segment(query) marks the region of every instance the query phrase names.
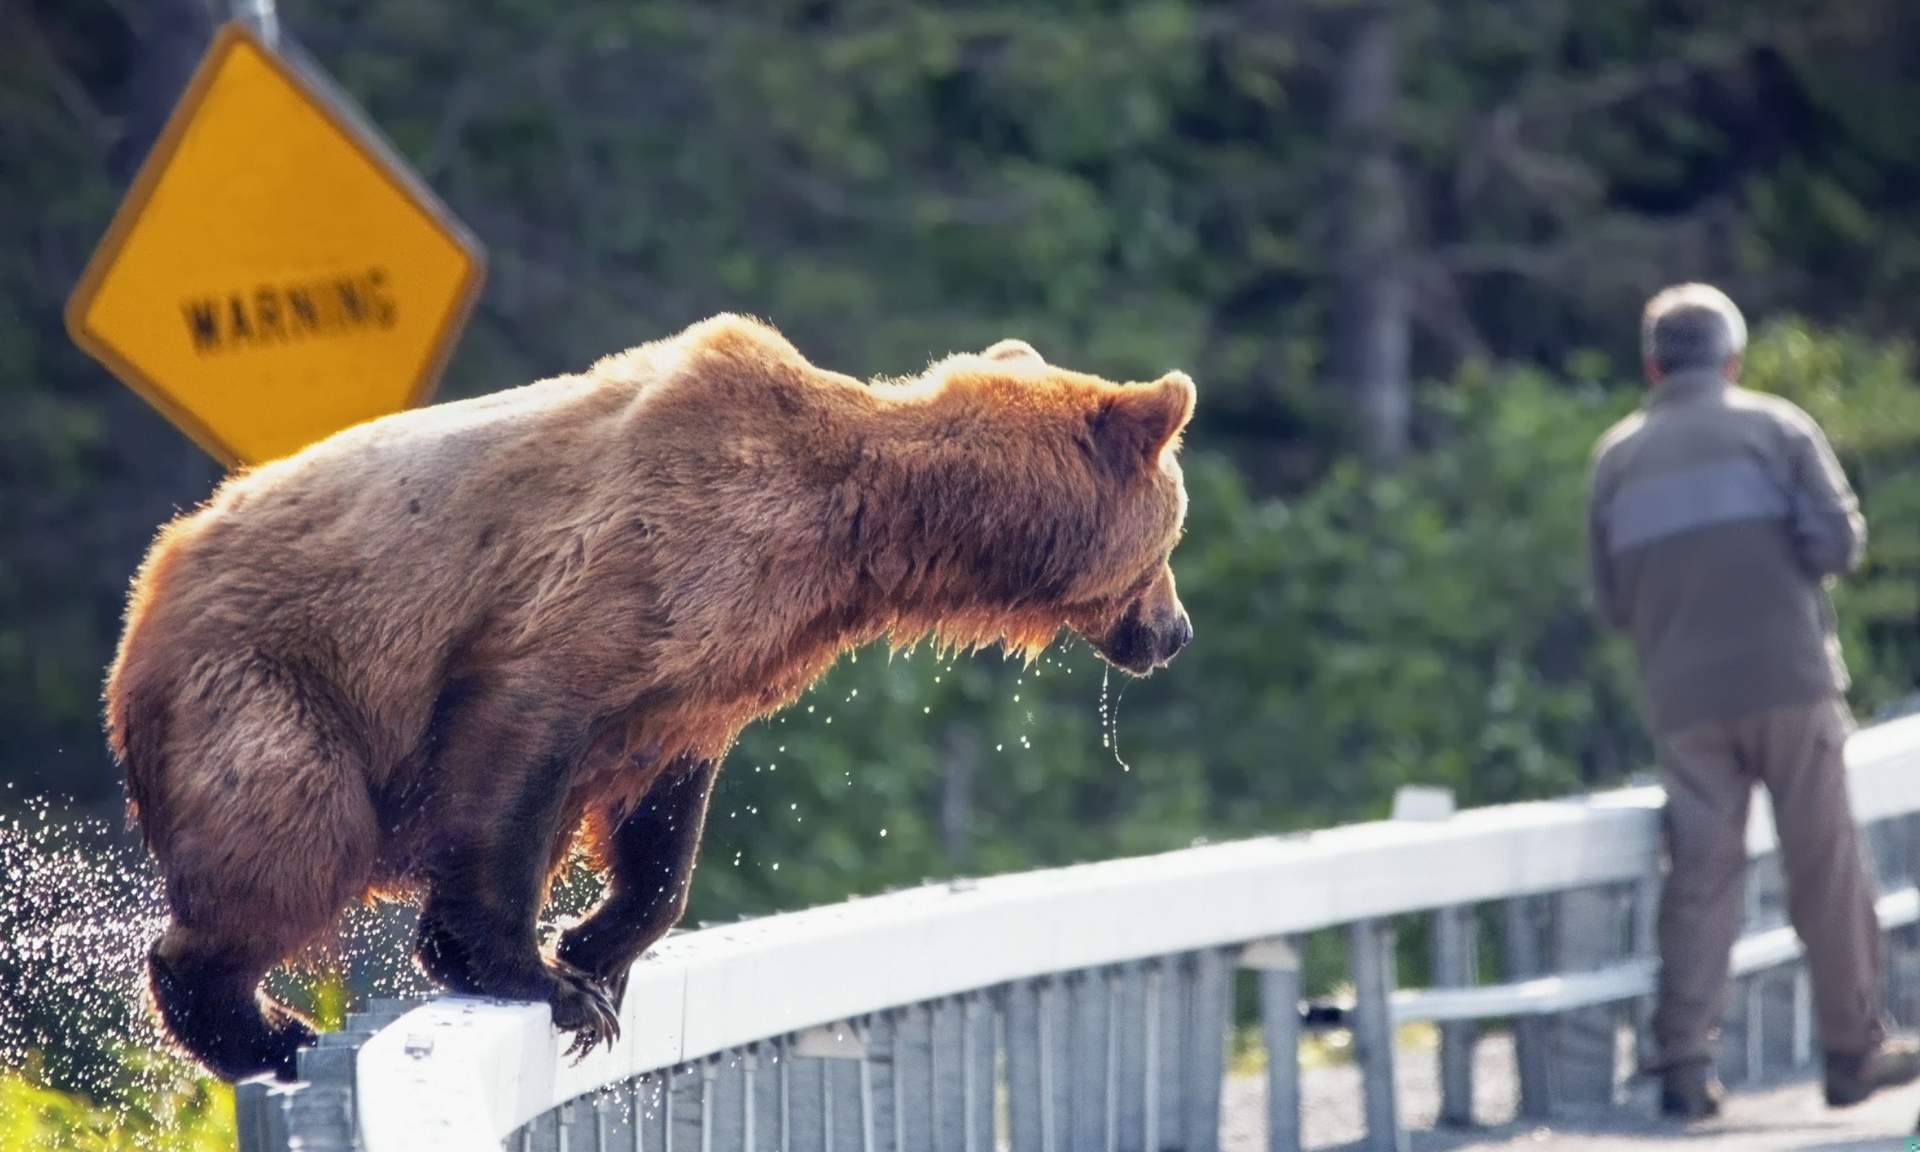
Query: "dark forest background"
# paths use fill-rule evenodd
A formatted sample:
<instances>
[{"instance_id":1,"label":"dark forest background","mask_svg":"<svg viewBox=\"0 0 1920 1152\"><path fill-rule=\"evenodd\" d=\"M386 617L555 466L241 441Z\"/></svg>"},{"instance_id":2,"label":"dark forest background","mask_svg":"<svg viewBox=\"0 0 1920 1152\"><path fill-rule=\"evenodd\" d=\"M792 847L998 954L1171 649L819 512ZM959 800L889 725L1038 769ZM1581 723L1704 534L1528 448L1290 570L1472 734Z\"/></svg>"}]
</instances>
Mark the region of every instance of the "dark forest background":
<instances>
[{"instance_id":1,"label":"dark forest background","mask_svg":"<svg viewBox=\"0 0 1920 1152\"><path fill-rule=\"evenodd\" d=\"M725 308L768 317L816 361L858 375L911 373L943 353L1020 335L1056 362L1125 379L1185 366L1202 396L1186 455L1192 527L1174 563L1199 639L1171 671L1108 696L1091 653L1063 645L1037 665L862 652L783 718L753 730L728 765L694 899L699 917L766 911L940 875L1008 869L1379 815L1401 782L1445 783L1473 804L1601 786L1649 765L1624 652L1595 633L1585 606L1582 503L1591 440L1638 400L1637 310L1663 284L1705 278L1727 289L1756 322L1748 382L1795 398L1825 423L1861 492L1875 533L1866 570L1839 593L1862 714L1896 705L1913 689L1920 633L1920 415L1910 345L1920 260L1920 10L1902 0L1285 0L1013 3L282 0L283 30L336 77L488 247L489 283L439 394L466 397L572 369ZM98 695L132 569L158 524L209 494L217 467L66 339L60 307L222 11L199 0L0 0L0 780L0 809L55 796L71 814L116 814L120 787L100 739Z\"/></svg>"}]
</instances>

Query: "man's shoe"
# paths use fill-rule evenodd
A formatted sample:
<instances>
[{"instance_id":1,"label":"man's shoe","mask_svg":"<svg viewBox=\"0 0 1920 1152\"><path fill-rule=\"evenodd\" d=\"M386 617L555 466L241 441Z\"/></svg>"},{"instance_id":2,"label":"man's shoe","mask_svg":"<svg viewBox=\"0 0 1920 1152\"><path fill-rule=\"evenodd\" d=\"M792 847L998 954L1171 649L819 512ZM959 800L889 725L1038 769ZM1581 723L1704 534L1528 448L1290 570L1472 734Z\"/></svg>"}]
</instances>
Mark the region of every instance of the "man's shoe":
<instances>
[{"instance_id":1,"label":"man's shoe","mask_svg":"<svg viewBox=\"0 0 1920 1152\"><path fill-rule=\"evenodd\" d=\"M1828 1052L1825 1057L1825 1100L1830 1108L1842 1108L1860 1104L1881 1088L1906 1084L1920 1077L1920 1038L1904 1034L1889 1034L1873 1049L1861 1056Z\"/></svg>"},{"instance_id":2,"label":"man's shoe","mask_svg":"<svg viewBox=\"0 0 1920 1152\"><path fill-rule=\"evenodd\" d=\"M1661 1074L1661 1091L1660 1110L1664 1118L1686 1122L1708 1119L1719 1115L1724 1091L1711 1063L1704 1059L1667 1068Z\"/></svg>"}]
</instances>

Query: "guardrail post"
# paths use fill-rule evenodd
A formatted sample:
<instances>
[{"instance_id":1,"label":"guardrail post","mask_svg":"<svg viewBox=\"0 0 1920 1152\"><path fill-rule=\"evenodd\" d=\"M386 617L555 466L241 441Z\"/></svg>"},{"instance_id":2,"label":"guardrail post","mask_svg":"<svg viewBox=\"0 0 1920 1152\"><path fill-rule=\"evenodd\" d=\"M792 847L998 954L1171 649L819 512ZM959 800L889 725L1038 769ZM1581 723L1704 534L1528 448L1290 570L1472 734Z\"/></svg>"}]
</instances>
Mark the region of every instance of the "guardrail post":
<instances>
[{"instance_id":1,"label":"guardrail post","mask_svg":"<svg viewBox=\"0 0 1920 1152\"><path fill-rule=\"evenodd\" d=\"M238 1152L277 1152L281 1146L272 1143L268 1131L270 1106L277 1110L280 1103L276 1100L269 1104L269 1092L276 1082L272 1075L267 1074L239 1082L234 1086L233 1094Z\"/></svg>"},{"instance_id":2,"label":"guardrail post","mask_svg":"<svg viewBox=\"0 0 1920 1152\"><path fill-rule=\"evenodd\" d=\"M746 1128L752 1104L747 1069L748 1054L737 1049L714 1055L703 1062L702 1130L715 1152L750 1152ZM603 1152L604 1138L601 1132L601 1118L597 1106L579 1110L576 1119L574 1150L591 1149L595 1152Z\"/></svg>"},{"instance_id":3,"label":"guardrail post","mask_svg":"<svg viewBox=\"0 0 1920 1152\"><path fill-rule=\"evenodd\" d=\"M964 1114L965 1134L962 1146L963 1152L989 1152L994 1146L997 1109L996 1073L996 1039L998 1019L992 1002L983 994L969 993L961 996L960 1009L963 1017L962 1072L962 1110Z\"/></svg>"},{"instance_id":4,"label":"guardrail post","mask_svg":"<svg viewBox=\"0 0 1920 1152\"><path fill-rule=\"evenodd\" d=\"M1350 930L1350 964L1356 999L1353 1035L1356 1057L1363 1071L1368 1148L1390 1152L1407 1152L1407 1136L1400 1123L1395 1074L1395 1039L1391 1009L1394 986L1394 932L1390 921L1366 920L1354 923Z\"/></svg>"},{"instance_id":5,"label":"guardrail post","mask_svg":"<svg viewBox=\"0 0 1920 1152\"><path fill-rule=\"evenodd\" d=\"M931 1011L925 1005L913 1005L892 1013L887 1025L889 1065L886 1085L891 1115L890 1144L898 1152L905 1152L910 1148L931 1146L934 1136L933 1023Z\"/></svg>"},{"instance_id":6,"label":"guardrail post","mask_svg":"<svg viewBox=\"0 0 1920 1152\"><path fill-rule=\"evenodd\" d=\"M1658 911L1663 879L1661 861L1657 853L1646 873L1633 883L1631 894L1630 931L1630 949L1636 958L1658 961ZM1651 993L1635 999L1632 1011L1635 1059L1638 1069L1650 1069L1656 1065L1658 1057L1651 1027L1656 997Z\"/></svg>"},{"instance_id":7,"label":"guardrail post","mask_svg":"<svg viewBox=\"0 0 1920 1152\"><path fill-rule=\"evenodd\" d=\"M1109 1103L1111 1022L1106 970L1077 972L1068 978L1063 989L1068 1008L1069 1028L1065 1041L1069 1058L1065 1071L1069 1103L1065 1125L1068 1148L1076 1152L1101 1152L1112 1138Z\"/></svg>"},{"instance_id":8,"label":"guardrail post","mask_svg":"<svg viewBox=\"0 0 1920 1152\"><path fill-rule=\"evenodd\" d=\"M1110 1034L1115 1057L1110 1072L1113 1095L1115 1146L1120 1149L1145 1149L1147 1145L1145 1122L1149 1061L1145 1046L1151 1033L1148 1024L1145 965L1135 962L1121 966L1117 974L1111 1013L1114 1026ZM993 1146L990 1141L982 1146L981 1152Z\"/></svg>"},{"instance_id":9,"label":"guardrail post","mask_svg":"<svg viewBox=\"0 0 1920 1152\"><path fill-rule=\"evenodd\" d=\"M349 1013L342 1029L321 1035L316 1045L298 1053L299 1082L283 1084L266 1075L238 1084L234 1096L239 1152L285 1152L297 1143L300 1148L324 1152L357 1149L359 1136L355 1108L356 1065L359 1048L378 1030L394 1022L414 1005L409 1000L375 999L364 1009Z\"/></svg>"},{"instance_id":10,"label":"guardrail post","mask_svg":"<svg viewBox=\"0 0 1920 1152\"><path fill-rule=\"evenodd\" d=\"M803 1030L795 1035L789 1053L817 1071L817 1144L804 1125L793 1135L796 1146L817 1148L830 1152L846 1143L873 1152L874 1130L869 1028L861 1021L847 1021ZM697 1108L688 1109L699 1121L689 1137L704 1152L710 1150L715 1098L714 1062L710 1059L702 1063ZM931 1013L928 1009L930 1053L932 1044ZM937 1065L931 1072L930 1079L939 1080Z\"/></svg>"},{"instance_id":11,"label":"guardrail post","mask_svg":"<svg viewBox=\"0 0 1920 1152\"><path fill-rule=\"evenodd\" d=\"M709 1111L708 1082L701 1063L678 1065L671 1081L670 1095L665 1107L666 1128L663 1139L664 1152L685 1152L690 1149L704 1149L708 1147L704 1137L706 1129L705 1119ZM824 1069L833 1062L823 1059L810 1059L802 1062L818 1066L822 1070L820 1083L824 1086L826 1082ZM804 1143L796 1140L795 1147L805 1147Z\"/></svg>"},{"instance_id":12,"label":"guardrail post","mask_svg":"<svg viewBox=\"0 0 1920 1152\"><path fill-rule=\"evenodd\" d=\"M1257 971L1263 1035L1267 1061L1268 1152L1298 1152L1300 1148L1300 964L1297 949L1290 940L1272 940L1250 945L1242 955L1241 966Z\"/></svg>"},{"instance_id":13,"label":"guardrail post","mask_svg":"<svg viewBox=\"0 0 1920 1152\"><path fill-rule=\"evenodd\" d=\"M1552 1104L1607 1108L1615 1102L1615 1078L1618 1035L1616 1008L1607 1004L1558 1014L1554 1026ZM1610 890L1589 888L1559 894L1554 922L1556 970L1564 973L1597 969L1618 956L1621 938L1618 899Z\"/></svg>"},{"instance_id":14,"label":"guardrail post","mask_svg":"<svg viewBox=\"0 0 1920 1152\"><path fill-rule=\"evenodd\" d=\"M1805 966L1803 961L1767 973L1760 992L1765 1004L1763 1016L1765 1026L1761 1041L1761 1074L1769 1076L1778 1071L1794 1067L1796 1062L1794 1044L1797 1027L1797 972Z\"/></svg>"},{"instance_id":15,"label":"guardrail post","mask_svg":"<svg viewBox=\"0 0 1920 1152\"><path fill-rule=\"evenodd\" d=\"M1473 1061L1478 1028L1474 1021L1441 1022L1438 1056L1441 1086L1440 1123L1465 1128L1473 1125ZM1455 906L1435 911L1432 924L1432 963L1435 987L1470 987L1476 982L1477 960L1477 922L1473 906Z\"/></svg>"},{"instance_id":16,"label":"guardrail post","mask_svg":"<svg viewBox=\"0 0 1920 1152\"><path fill-rule=\"evenodd\" d=\"M1761 1001L1762 973L1733 976L1727 1000L1727 1010L1721 1022L1715 1061L1719 1076L1729 1085L1754 1080L1760 1073L1759 1047L1764 1033L1764 1011ZM1768 922L1764 912L1769 873L1767 856L1748 860L1745 869L1740 934L1744 936L1761 929Z\"/></svg>"},{"instance_id":17,"label":"guardrail post","mask_svg":"<svg viewBox=\"0 0 1920 1152\"><path fill-rule=\"evenodd\" d=\"M1546 1020L1523 1018L1514 1022L1513 1030L1520 1098L1519 1115L1531 1119L1545 1119L1551 1115L1550 1036ZM1546 906L1543 898L1530 896L1508 900L1504 905L1506 974L1509 981L1519 981L1545 974L1540 929Z\"/></svg>"},{"instance_id":18,"label":"guardrail post","mask_svg":"<svg viewBox=\"0 0 1920 1152\"><path fill-rule=\"evenodd\" d=\"M1051 1049L1048 1025L1040 992L1040 981L1030 979L1014 982L1005 990L1005 1041L1011 1145L1020 1152L1055 1152L1057 1147L1053 1125Z\"/></svg>"},{"instance_id":19,"label":"guardrail post","mask_svg":"<svg viewBox=\"0 0 1920 1152\"><path fill-rule=\"evenodd\" d=\"M1920 924L1912 924L1892 932L1887 941L1888 970L1896 985L1896 993L1888 998L1890 1011L1898 1023L1909 1028L1920 1025ZM1920 885L1920 816L1907 816L1897 820L1898 835L1902 838L1900 866L1895 872L1896 888Z\"/></svg>"},{"instance_id":20,"label":"guardrail post","mask_svg":"<svg viewBox=\"0 0 1920 1152\"><path fill-rule=\"evenodd\" d=\"M289 1103L293 1096L306 1088L305 1083L283 1083L269 1073L237 1084L234 1090L238 1152L286 1152L290 1145Z\"/></svg>"},{"instance_id":21,"label":"guardrail post","mask_svg":"<svg viewBox=\"0 0 1920 1152\"><path fill-rule=\"evenodd\" d=\"M1186 1025L1187 1045L1187 1082L1183 1092L1185 1147L1193 1152L1219 1147L1220 1105L1225 1074L1231 1015L1231 964L1226 952L1210 948L1193 955L1193 972Z\"/></svg>"},{"instance_id":22,"label":"guardrail post","mask_svg":"<svg viewBox=\"0 0 1920 1152\"><path fill-rule=\"evenodd\" d=\"M1718 1025L1712 1058L1717 1075L1725 1084L1736 1085L1752 1078L1755 1073L1752 1041L1759 1031L1760 1022L1753 1010L1755 1006L1756 974L1735 974L1730 975L1725 1009ZM1761 890L1763 875L1759 859L1750 858L1744 867L1739 935L1743 937L1754 932L1763 924Z\"/></svg>"},{"instance_id":23,"label":"guardrail post","mask_svg":"<svg viewBox=\"0 0 1920 1152\"><path fill-rule=\"evenodd\" d=\"M307 1086L290 1096L288 1111L288 1130L298 1138L300 1149L315 1152L351 1152L355 1142L352 1091L356 1048L343 1046L321 1046L300 1050L297 1058L299 1074Z\"/></svg>"},{"instance_id":24,"label":"guardrail post","mask_svg":"<svg viewBox=\"0 0 1920 1152\"><path fill-rule=\"evenodd\" d=\"M828 1060L796 1053L797 1041L790 1039L781 1062L786 1071L781 1087L782 1131L781 1152L827 1152L833 1147L828 1138L832 1125L829 1100ZM684 1152L691 1147L683 1138L685 1106L679 1100L685 1096L681 1086L688 1079L683 1072L678 1072L669 1079L666 1090L664 1136L661 1152Z\"/></svg>"}]
</instances>

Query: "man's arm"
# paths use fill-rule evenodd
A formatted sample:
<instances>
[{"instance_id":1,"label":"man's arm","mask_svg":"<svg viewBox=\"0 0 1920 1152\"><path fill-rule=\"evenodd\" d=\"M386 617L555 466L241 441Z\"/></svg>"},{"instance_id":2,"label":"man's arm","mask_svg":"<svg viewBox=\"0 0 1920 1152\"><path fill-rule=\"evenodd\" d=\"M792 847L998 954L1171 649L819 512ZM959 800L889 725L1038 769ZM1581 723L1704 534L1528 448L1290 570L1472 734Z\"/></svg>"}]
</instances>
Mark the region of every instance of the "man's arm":
<instances>
[{"instance_id":1,"label":"man's arm","mask_svg":"<svg viewBox=\"0 0 1920 1152\"><path fill-rule=\"evenodd\" d=\"M1603 627L1620 631L1628 626L1612 578L1610 551L1604 519L1604 500L1598 481L1597 465L1589 481L1588 522L1588 558L1595 613Z\"/></svg>"},{"instance_id":2,"label":"man's arm","mask_svg":"<svg viewBox=\"0 0 1920 1152\"><path fill-rule=\"evenodd\" d=\"M1839 576L1856 570L1863 556L1868 532L1855 495L1823 432L1810 417L1803 417L1793 429L1794 461L1794 488L1792 504L1792 527L1795 544L1803 564L1816 577Z\"/></svg>"}]
</instances>

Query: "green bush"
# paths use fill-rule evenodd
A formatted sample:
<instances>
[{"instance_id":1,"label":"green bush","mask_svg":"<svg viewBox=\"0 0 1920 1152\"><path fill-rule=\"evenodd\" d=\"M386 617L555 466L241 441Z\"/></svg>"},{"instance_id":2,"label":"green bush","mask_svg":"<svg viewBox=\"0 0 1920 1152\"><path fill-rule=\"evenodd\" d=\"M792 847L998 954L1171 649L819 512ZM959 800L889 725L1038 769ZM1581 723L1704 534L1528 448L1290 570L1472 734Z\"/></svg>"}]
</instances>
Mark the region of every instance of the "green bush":
<instances>
[{"instance_id":1,"label":"green bush","mask_svg":"<svg viewBox=\"0 0 1920 1152\"><path fill-rule=\"evenodd\" d=\"M1773 328L1749 350L1747 375L1755 385L1791 398L1823 425L1853 480L1869 524L1869 543L1862 571L1836 586L1835 600L1853 683L1855 711L1870 715L1901 703L1913 692L1920 663L1920 387L1916 387L1912 348L1904 343L1876 343L1851 335L1782 324Z\"/></svg>"},{"instance_id":2,"label":"green bush","mask_svg":"<svg viewBox=\"0 0 1920 1152\"><path fill-rule=\"evenodd\" d=\"M0 1147L13 1152L227 1152L236 1145L231 1089L193 1073L183 1065L147 1052L127 1050L118 1081L95 1099L60 1091L41 1082L32 1069L0 1070Z\"/></svg>"},{"instance_id":3,"label":"green bush","mask_svg":"<svg viewBox=\"0 0 1920 1152\"><path fill-rule=\"evenodd\" d=\"M1433 416L1449 427L1445 448L1422 455L1397 474L1370 477L1356 463L1342 463L1310 494L1291 502L1254 500L1230 468L1196 467L1190 481L1195 524L1181 555L1182 584L1200 636L1188 666L1174 671L1211 687L1185 695L1170 681L1164 694L1171 732L1205 751L1216 820L1236 829L1328 823L1377 812L1400 783L1451 785L1466 803L1492 802L1567 791L1588 780L1617 775L1635 760L1630 697L1617 652L1599 641L1584 605L1583 504L1587 457L1594 434L1624 410L1620 399L1594 388L1567 389L1530 370L1495 375L1475 372L1431 393Z\"/></svg>"}]
</instances>

